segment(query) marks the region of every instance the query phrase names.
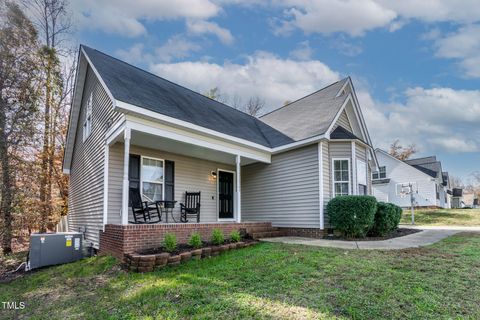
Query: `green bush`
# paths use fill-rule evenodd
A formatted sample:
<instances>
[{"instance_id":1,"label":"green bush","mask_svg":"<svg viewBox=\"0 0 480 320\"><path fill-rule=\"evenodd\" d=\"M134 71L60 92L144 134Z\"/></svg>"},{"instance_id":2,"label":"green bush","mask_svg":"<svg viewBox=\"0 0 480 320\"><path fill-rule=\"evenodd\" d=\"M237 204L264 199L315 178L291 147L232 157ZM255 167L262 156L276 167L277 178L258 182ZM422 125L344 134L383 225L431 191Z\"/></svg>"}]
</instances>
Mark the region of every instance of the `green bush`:
<instances>
[{"instance_id":1,"label":"green bush","mask_svg":"<svg viewBox=\"0 0 480 320\"><path fill-rule=\"evenodd\" d=\"M164 242L164 246L166 251L168 252L172 252L176 250L177 246L177 240L175 234L168 233L165 235Z\"/></svg>"},{"instance_id":2,"label":"green bush","mask_svg":"<svg viewBox=\"0 0 480 320\"><path fill-rule=\"evenodd\" d=\"M224 235L222 231L223 230L217 229L213 229L211 240L213 244L218 245L223 244L224 242Z\"/></svg>"},{"instance_id":3,"label":"green bush","mask_svg":"<svg viewBox=\"0 0 480 320\"><path fill-rule=\"evenodd\" d=\"M346 237L364 237L371 228L373 224L377 207L377 202L374 196L338 196L330 200L327 206L327 211L330 218L330 222L333 228L339 231Z\"/></svg>"},{"instance_id":4,"label":"green bush","mask_svg":"<svg viewBox=\"0 0 480 320\"><path fill-rule=\"evenodd\" d=\"M232 242L239 242L241 240L241 236L239 232L239 231L234 230L236 231L232 231L230 235L230 238Z\"/></svg>"},{"instance_id":5,"label":"green bush","mask_svg":"<svg viewBox=\"0 0 480 320\"><path fill-rule=\"evenodd\" d=\"M188 243L190 246L197 249L202 247L203 244L201 238L200 234L197 232L193 232L190 237Z\"/></svg>"},{"instance_id":6,"label":"green bush","mask_svg":"<svg viewBox=\"0 0 480 320\"><path fill-rule=\"evenodd\" d=\"M397 228L401 218L402 210L401 208L393 204L389 203L379 202L377 205L377 210L375 216L374 223L369 233L374 236L384 236Z\"/></svg>"}]
</instances>

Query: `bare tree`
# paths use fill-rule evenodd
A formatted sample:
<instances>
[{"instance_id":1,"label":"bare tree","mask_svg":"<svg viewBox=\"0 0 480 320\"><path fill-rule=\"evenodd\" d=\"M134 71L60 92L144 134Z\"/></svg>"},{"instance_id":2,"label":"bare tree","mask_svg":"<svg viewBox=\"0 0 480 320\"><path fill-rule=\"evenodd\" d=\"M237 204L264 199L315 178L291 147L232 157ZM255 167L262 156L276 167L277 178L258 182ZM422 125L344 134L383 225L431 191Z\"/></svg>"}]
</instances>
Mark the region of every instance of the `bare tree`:
<instances>
[{"instance_id":1,"label":"bare tree","mask_svg":"<svg viewBox=\"0 0 480 320\"><path fill-rule=\"evenodd\" d=\"M31 21L27 18L18 5L4 0L0 0L0 13L1 17L0 38L0 158L2 178L1 195L1 204L0 208L3 223L2 234L2 247L3 253L11 253L12 227L12 213L14 209L15 197L15 190L17 186L17 178L21 170L20 164L25 163L29 149L29 140L34 134L34 123L37 113L38 82L37 84L38 48L37 33Z\"/></svg>"},{"instance_id":2,"label":"bare tree","mask_svg":"<svg viewBox=\"0 0 480 320\"><path fill-rule=\"evenodd\" d=\"M265 106L265 101L258 96L253 96L252 98L251 96L245 106L245 112L251 115L251 116L258 117L262 112Z\"/></svg>"},{"instance_id":3,"label":"bare tree","mask_svg":"<svg viewBox=\"0 0 480 320\"><path fill-rule=\"evenodd\" d=\"M204 95L211 99L215 100L221 103L227 103L229 99L228 95L221 92L221 91L218 87L214 87L214 88L209 89Z\"/></svg>"},{"instance_id":4,"label":"bare tree","mask_svg":"<svg viewBox=\"0 0 480 320\"><path fill-rule=\"evenodd\" d=\"M403 161L409 159L410 157L418 152L417 148L415 144L411 144L406 147L404 147L401 145L399 140L397 139L392 143L390 147L389 154L398 159Z\"/></svg>"},{"instance_id":5,"label":"bare tree","mask_svg":"<svg viewBox=\"0 0 480 320\"><path fill-rule=\"evenodd\" d=\"M42 52L42 68L44 77L43 92L43 118L42 151L40 155L40 181L39 194L41 217L41 231L45 232L48 228L51 216L54 210L52 193L55 173L60 170L56 169L55 157L57 148L58 136L63 133L59 125L65 113L65 99L71 96L69 92L70 88L66 88L58 53L70 52L61 47L71 29L71 20L67 8L67 0L24 0L32 14L43 45Z\"/></svg>"},{"instance_id":6,"label":"bare tree","mask_svg":"<svg viewBox=\"0 0 480 320\"><path fill-rule=\"evenodd\" d=\"M463 188L465 185L460 177L452 175L450 175L449 178L449 183L451 188Z\"/></svg>"}]
</instances>

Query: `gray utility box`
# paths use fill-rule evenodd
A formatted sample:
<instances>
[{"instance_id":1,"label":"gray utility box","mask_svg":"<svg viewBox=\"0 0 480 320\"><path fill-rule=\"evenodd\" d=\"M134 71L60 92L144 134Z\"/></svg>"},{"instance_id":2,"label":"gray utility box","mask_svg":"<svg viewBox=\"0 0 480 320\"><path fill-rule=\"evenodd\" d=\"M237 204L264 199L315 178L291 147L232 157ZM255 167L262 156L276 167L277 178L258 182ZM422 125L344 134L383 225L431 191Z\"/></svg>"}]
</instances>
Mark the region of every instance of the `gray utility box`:
<instances>
[{"instance_id":1,"label":"gray utility box","mask_svg":"<svg viewBox=\"0 0 480 320\"><path fill-rule=\"evenodd\" d=\"M83 258L82 241L83 234L74 232L65 232L63 233L43 233L33 234L30 236L29 269L33 269L45 266L61 264L75 261Z\"/></svg>"}]
</instances>

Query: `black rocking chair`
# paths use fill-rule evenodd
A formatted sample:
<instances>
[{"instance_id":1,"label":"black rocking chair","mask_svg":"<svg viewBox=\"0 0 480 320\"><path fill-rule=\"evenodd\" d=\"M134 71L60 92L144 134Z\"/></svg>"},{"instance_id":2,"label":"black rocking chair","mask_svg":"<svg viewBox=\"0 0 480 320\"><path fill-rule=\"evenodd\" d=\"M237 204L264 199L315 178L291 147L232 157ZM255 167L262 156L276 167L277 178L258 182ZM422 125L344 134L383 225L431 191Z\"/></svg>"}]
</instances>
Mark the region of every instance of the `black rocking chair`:
<instances>
[{"instance_id":1,"label":"black rocking chair","mask_svg":"<svg viewBox=\"0 0 480 320\"><path fill-rule=\"evenodd\" d=\"M182 223L186 223L190 220L187 219L188 216L196 216L198 224L200 221L200 192L185 192L185 203L181 203L180 206L181 215L180 216L180 220Z\"/></svg>"},{"instance_id":2,"label":"black rocking chair","mask_svg":"<svg viewBox=\"0 0 480 320\"><path fill-rule=\"evenodd\" d=\"M129 221L130 223L137 224L148 224L157 223L161 221L161 212L159 207L157 203L144 201L143 202L140 194L140 190L137 188L129 188L129 197L131 205L134 221ZM156 220L152 219L156 218Z\"/></svg>"}]
</instances>

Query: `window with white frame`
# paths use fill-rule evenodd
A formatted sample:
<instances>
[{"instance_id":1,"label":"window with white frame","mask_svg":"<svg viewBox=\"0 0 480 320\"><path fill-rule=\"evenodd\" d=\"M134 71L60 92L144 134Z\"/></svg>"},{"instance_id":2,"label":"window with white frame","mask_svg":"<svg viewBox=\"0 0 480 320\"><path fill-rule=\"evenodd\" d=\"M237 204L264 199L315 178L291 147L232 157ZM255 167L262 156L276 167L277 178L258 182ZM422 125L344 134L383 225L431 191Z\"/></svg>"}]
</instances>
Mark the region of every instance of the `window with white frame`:
<instances>
[{"instance_id":1,"label":"window with white frame","mask_svg":"<svg viewBox=\"0 0 480 320\"><path fill-rule=\"evenodd\" d=\"M141 170L141 174L142 196L148 201L156 201L163 200L164 188L164 161L160 159L151 158L147 157L142 157Z\"/></svg>"},{"instance_id":2,"label":"window with white frame","mask_svg":"<svg viewBox=\"0 0 480 320\"><path fill-rule=\"evenodd\" d=\"M334 170L333 175L333 182L334 196L348 195L350 191L350 177L349 170L350 164L348 159L333 159L333 166Z\"/></svg>"},{"instance_id":3,"label":"window with white frame","mask_svg":"<svg viewBox=\"0 0 480 320\"><path fill-rule=\"evenodd\" d=\"M92 107L93 101L92 93L91 93L87 102L85 117L85 119L83 125L83 140L84 142L88 138L91 133L92 127Z\"/></svg>"},{"instance_id":4,"label":"window with white frame","mask_svg":"<svg viewBox=\"0 0 480 320\"><path fill-rule=\"evenodd\" d=\"M385 179L386 177L386 167L384 166L380 166L379 169L379 171L376 171L372 173L372 179Z\"/></svg>"}]
</instances>

